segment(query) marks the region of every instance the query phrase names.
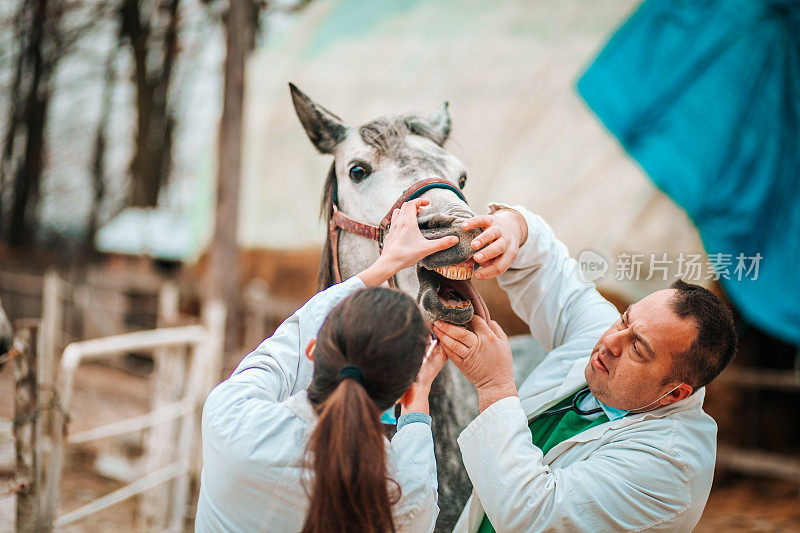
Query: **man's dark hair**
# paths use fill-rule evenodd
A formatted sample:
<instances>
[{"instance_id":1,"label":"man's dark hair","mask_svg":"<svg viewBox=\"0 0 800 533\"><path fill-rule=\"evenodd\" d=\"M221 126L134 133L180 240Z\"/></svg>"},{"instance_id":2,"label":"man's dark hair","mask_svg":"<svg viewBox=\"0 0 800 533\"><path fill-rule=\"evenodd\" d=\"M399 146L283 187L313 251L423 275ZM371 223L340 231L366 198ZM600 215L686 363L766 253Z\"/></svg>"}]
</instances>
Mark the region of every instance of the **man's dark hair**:
<instances>
[{"instance_id":1,"label":"man's dark hair","mask_svg":"<svg viewBox=\"0 0 800 533\"><path fill-rule=\"evenodd\" d=\"M692 386L694 390L705 386L712 381L724 370L734 357L737 345L737 337L731 311L716 295L701 286L678 280L672 284L671 288L677 291L671 302L672 310L682 318L691 318L696 322L697 335L689 348L682 354L677 354L675 358L673 378L678 379Z\"/></svg>"}]
</instances>

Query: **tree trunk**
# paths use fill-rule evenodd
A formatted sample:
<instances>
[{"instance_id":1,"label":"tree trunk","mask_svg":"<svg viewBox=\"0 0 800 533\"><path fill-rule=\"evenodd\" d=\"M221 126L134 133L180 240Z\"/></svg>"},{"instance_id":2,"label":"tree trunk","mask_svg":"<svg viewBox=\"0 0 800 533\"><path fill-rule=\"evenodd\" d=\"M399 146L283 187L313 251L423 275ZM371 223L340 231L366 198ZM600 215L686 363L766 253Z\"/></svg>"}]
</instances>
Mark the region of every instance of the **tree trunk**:
<instances>
[{"instance_id":1,"label":"tree trunk","mask_svg":"<svg viewBox=\"0 0 800 533\"><path fill-rule=\"evenodd\" d=\"M119 49L115 49L110 52L105 64L100 116L95 134L92 158L92 166L91 170L92 178L93 194L88 224L84 244L84 253L87 258L94 255L94 238L100 223L100 216L99 211L106 192L105 179L105 173L106 169L105 158L107 146L107 130L112 104L113 89L115 82L115 60Z\"/></svg>"},{"instance_id":2,"label":"tree trunk","mask_svg":"<svg viewBox=\"0 0 800 533\"><path fill-rule=\"evenodd\" d=\"M21 118L20 97L22 86L22 77L25 64L23 60L25 53L26 32L28 27L24 4L20 4L20 8L14 18L15 38L19 47L17 59L14 69L14 73L9 94L8 115L2 153L0 157L0 199L8 184L9 176L14 173L13 168L17 135ZM5 211L2 200L0 200L0 237L8 233L5 223L4 215Z\"/></svg>"},{"instance_id":3,"label":"tree trunk","mask_svg":"<svg viewBox=\"0 0 800 533\"><path fill-rule=\"evenodd\" d=\"M216 208L213 238L209 248L209 260L205 286L206 298L220 298L227 306L226 348L237 347L232 329L238 322L238 312L240 276L237 236L241 165L245 69L253 23L249 16L253 12L248 0L230 0L229 9L225 17L226 53L222 115L219 128Z\"/></svg>"},{"instance_id":4,"label":"tree trunk","mask_svg":"<svg viewBox=\"0 0 800 533\"><path fill-rule=\"evenodd\" d=\"M44 134L51 89L50 85L54 63L45 62L42 49L46 30L55 28L57 21L48 21L48 0L37 0L36 5L29 5L24 8L33 9L28 44L19 60L23 63L23 72L27 72L26 65L30 68L30 81L27 85L27 93L24 97L25 102L22 113L24 120L25 146L21 162L14 172L14 187L13 202L9 227L9 242L13 247L31 243L38 205L39 188L43 167L43 158L45 142Z\"/></svg>"},{"instance_id":5,"label":"tree trunk","mask_svg":"<svg viewBox=\"0 0 800 533\"><path fill-rule=\"evenodd\" d=\"M171 167L172 134L174 121L169 104L169 92L174 62L178 52L179 0L163 0L155 11L159 13L165 13L168 18L160 47L161 61L157 68L148 67L156 45L153 41L150 21L141 19L141 0L125 0L120 8L121 34L129 40L134 62L133 78L136 94L136 132L134 152L130 165L131 180L130 203L136 206L153 207L157 205L160 191L168 179Z\"/></svg>"}]
</instances>

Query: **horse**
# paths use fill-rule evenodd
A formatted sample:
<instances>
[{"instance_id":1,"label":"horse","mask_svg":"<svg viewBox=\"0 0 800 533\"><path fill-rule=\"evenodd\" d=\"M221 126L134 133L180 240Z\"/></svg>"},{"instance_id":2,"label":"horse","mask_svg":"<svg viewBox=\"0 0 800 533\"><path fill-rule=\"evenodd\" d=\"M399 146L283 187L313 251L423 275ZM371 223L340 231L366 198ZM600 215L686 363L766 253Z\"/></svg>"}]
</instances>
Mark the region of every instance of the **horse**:
<instances>
[{"instance_id":1,"label":"horse","mask_svg":"<svg viewBox=\"0 0 800 533\"><path fill-rule=\"evenodd\" d=\"M476 214L466 202L462 192L468 178L465 166L443 147L450 134L451 124L447 101L428 116L409 114L375 119L357 128L349 127L337 116L314 101L290 82L290 92L297 116L311 142L320 153L334 156L323 188L321 212L328 229L318 272L318 291L357 274L375 261L380 253L383 236L388 229L392 210L404 201L421 196L431 202L418 217L419 230L428 239L454 235L460 239L457 245L426 257L417 265L399 272L389 284L415 297L427 321L443 320L464 325L476 313L488 319L488 310L470 282L475 266L471 241L481 230L464 231L460 223ZM433 384L430 401L438 472L440 513L436 531L451 531L472 490L463 465L456 440L457 435L478 412L474 391L449 363Z\"/></svg>"}]
</instances>

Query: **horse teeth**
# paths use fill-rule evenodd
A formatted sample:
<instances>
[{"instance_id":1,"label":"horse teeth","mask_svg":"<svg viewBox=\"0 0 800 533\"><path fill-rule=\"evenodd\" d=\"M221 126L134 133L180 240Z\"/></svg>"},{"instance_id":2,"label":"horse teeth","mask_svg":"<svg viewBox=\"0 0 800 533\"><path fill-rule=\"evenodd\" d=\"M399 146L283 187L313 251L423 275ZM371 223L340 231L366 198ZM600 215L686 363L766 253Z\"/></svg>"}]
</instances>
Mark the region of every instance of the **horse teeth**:
<instances>
[{"instance_id":1,"label":"horse teeth","mask_svg":"<svg viewBox=\"0 0 800 533\"><path fill-rule=\"evenodd\" d=\"M432 269L439 274L447 278L457 280L466 280L472 277L474 270L474 264L472 265L451 265Z\"/></svg>"}]
</instances>

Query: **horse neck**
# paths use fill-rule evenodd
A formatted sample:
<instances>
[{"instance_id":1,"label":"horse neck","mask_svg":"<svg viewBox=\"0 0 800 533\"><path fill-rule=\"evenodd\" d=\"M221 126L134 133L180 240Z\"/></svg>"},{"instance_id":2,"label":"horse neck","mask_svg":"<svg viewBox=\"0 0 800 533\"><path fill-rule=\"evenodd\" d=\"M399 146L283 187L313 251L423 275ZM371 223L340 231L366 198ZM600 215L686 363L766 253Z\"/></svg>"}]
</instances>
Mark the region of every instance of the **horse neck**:
<instances>
[{"instance_id":1,"label":"horse neck","mask_svg":"<svg viewBox=\"0 0 800 533\"><path fill-rule=\"evenodd\" d=\"M345 231L339 231L338 248L339 264L342 281L359 273L368 267L377 260L379 254L377 242L368 239Z\"/></svg>"}]
</instances>

